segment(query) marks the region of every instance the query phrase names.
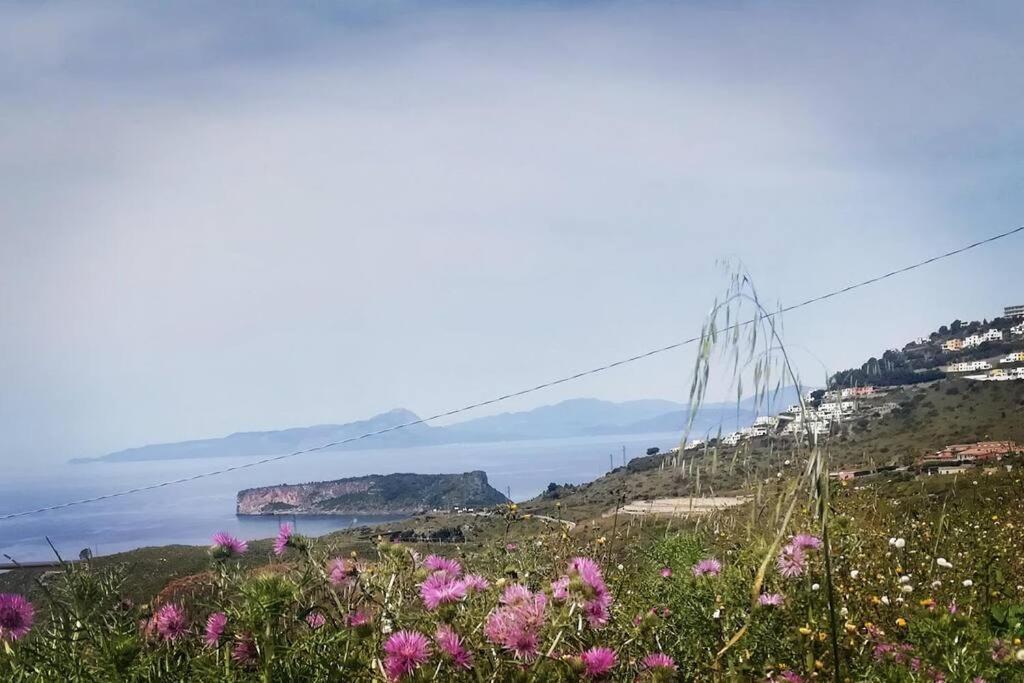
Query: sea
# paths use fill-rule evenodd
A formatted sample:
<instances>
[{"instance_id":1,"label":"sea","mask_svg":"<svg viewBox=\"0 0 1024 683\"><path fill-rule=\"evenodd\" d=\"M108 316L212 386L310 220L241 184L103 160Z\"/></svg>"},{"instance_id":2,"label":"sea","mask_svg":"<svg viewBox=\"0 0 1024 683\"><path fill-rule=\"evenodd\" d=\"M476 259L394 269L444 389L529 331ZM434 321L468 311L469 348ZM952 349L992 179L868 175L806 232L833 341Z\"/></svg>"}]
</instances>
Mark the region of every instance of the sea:
<instances>
[{"instance_id":1,"label":"sea","mask_svg":"<svg viewBox=\"0 0 1024 683\"><path fill-rule=\"evenodd\" d=\"M0 564L9 561L4 554L19 562L54 560L52 544L64 558L76 558L86 548L96 557L141 547L175 544L206 545L214 532L227 531L247 540L272 537L284 518L235 516L236 491L249 487L327 480L362 475L401 472L426 473L456 473L483 469L493 487L519 501L538 495L551 482L577 484L593 480L626 461L645 454L647 447L671 448L678 444L677 432L536 440L318 452L212 477L67 508L0 521ZM83 499L250 462L258 458L214 458L112 463L29 463L5 465L5 475L0 482L0 515ZM393 517L316 516L292 518L301 533L315 536L346 528L397 519Z\"/></svg>"}]
</instances>

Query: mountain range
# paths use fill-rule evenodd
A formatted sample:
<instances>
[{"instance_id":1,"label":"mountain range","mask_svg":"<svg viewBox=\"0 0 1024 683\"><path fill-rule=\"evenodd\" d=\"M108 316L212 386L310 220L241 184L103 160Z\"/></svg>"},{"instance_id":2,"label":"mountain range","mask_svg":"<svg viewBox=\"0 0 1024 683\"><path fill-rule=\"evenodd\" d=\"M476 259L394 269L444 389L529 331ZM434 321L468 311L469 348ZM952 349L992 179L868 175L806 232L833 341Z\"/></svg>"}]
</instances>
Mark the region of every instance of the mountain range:
<instances>
[{"instance_id":1,"label":"mountain range","mask_svg":"<svg viewBox=\"0 0 1024 683\"><path fill-rule=\"evenodd\" d=\"M656 399L613 402L590 398L579 398L520 412L501 413L443 426L417 424L331 448L342 449L393 448L454 443L470 443L682 431L686 423L687 409L683 404ZM221 437L142 446L115 452L96 458L77 458L73 462L107 461L116 462L274 455L344 440L418 420L416 413L399 408L359 421L342 424L327 424L270 431L240 432ZM696 416L690 433L696 435L719 431L728 432L749 424L755 416L753 399L737 402L704 404ZM775 400L777 406L782 407L796 401L796 389L786 387Z\"/></svg>"}]
</instances>

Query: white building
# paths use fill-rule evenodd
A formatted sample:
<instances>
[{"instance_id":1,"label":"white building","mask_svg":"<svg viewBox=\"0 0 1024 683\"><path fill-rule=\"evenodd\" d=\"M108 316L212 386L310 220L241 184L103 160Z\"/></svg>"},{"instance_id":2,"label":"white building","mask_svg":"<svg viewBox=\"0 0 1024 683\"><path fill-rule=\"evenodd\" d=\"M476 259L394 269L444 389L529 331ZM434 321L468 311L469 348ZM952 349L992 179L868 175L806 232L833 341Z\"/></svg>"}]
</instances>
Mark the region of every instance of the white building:
<instances>
[{"instance_id":1,"label":"white building","mask_svg":"<svg viewBox=\"0 0 1024 683\"><path fill-rule=\"evenodd\" d=\"M779 422L779 416L760 416L754 419L753 425L756 427L759 426L771 427L773 428L777 426Z\"/></svg>"},{"instance_id":2,"label":"white building","mask_svg":"<svg viewBox=\"0 0 1024 683\"><path fill-rule=\"evenodd\" d=\"M1015 352L1002 359L1001 359L1000 363L1003 364L1013 363L1024 362L1024 352Z\"/></svg>"},{"instance_id":3,"label":"white building","mask_svg":"<svg viewBox=\"0 0 1024 683\"><path fill-rule=\"evenodd\" d=\"M723 445L734 446L738 444L742 438L742 434L739 432L735 432L722 437L721 442Z\"/></svg>"},{"instance_id":4,"label":"white building","mask_svg":"<svg viewBox=\"0 0 1024 683\"><path fill-rule=\"evenodd\" d=\"M1010 333L1014 335L1024 335L1024 322L1010 328Z\"/></svg>"},{"instance_id":5,"label":"white building","mask_svg":"<svg viewBox=\"0 0 1024 683\"><path fill-rule=\"evenodd\" d=\"M1012 306L1008 306L1004 308L1004 318L1024 318L1024 305L1014 305Z\"/></svg>"},{"instance_id":6,"label":"white building","mask_svg":"<svg viewBox=\"0 0 1024 683\"><path fill-rule=\"evenodd\" d=\"M985 361L971 361L952 364L947 368L947 372L975 372L981 370L988 370L992 369L992 365Z\"/></svg>"},{"instance_id":7,"label":"white building","mask_svg":"<svg viewBox=\"0 0 1024 683\"><path fill-rule=\"evenodd\" d=\"M982 343L982 337L979 335L970 335L963 340L963 348L970 348L980 346Z\"/></svg>"}]
</instances>

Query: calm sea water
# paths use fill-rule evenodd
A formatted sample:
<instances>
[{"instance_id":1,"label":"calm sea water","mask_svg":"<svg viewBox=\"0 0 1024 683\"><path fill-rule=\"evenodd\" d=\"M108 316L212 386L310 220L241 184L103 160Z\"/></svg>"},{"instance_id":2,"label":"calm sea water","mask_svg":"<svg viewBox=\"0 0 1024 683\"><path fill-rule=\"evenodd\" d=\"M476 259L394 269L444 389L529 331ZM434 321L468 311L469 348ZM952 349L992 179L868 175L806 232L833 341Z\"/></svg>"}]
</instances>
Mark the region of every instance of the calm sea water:
<instances>
[{"instance_id":1,"label":"calm sea water","mask_svg":"<svg viewBox=\"0 0 1024 683\"><path fill-rule=\"evenodd\" d=\"M642 455L648 446L671 447L678 443L676 433L582 438L315 453L242 471L86 505L0 522L0 551L21 562L52 559L46 536L65 557L75 557L85 547L98 556L139 547L172 544L206 545L212 532L226 530L249 540L274 536L279 521L273 518L235 517L235 492L248 487L333 479L367 474L400 472L449 473L483 469L494 487L519 501L536 495L551 482L581 484L607 472L611 453L619 466L625 445L627 459ZM36 467L15 465L0 482L0 515L186 476L244 462L252 458L221 458L207 461L187 460L130 463L54 464ZM298 530L311 536L382 519L339 517L298 518Z\"/></svg>"}]
</instances>

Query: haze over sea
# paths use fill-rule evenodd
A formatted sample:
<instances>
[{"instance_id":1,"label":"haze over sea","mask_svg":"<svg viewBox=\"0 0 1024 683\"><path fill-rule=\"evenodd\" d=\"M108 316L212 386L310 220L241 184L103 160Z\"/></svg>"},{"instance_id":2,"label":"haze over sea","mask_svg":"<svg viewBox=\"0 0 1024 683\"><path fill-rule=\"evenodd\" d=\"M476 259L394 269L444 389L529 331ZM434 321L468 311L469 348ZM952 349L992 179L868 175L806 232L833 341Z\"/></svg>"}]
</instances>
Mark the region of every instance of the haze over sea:
<instances>
[{"instance_id":1,"label":"haze over sea","mask_svg":"<svg viewBox=\"0 0 1024 683\"><path fill-rule=\"evenodd\" d=\"M549 483L583 483L608 471L610 453L619 467L625 445L627 459L642 455L650 445L665 449L678 444L677 432L488 443L456 444L400 448L319 452L210 478L60 510L0 522L0 551L21 562L53 559L46 536L63 556L74 558L86 547L98 556L140 547L173 544L205 545L214 531L227 530L249 540L274 536L281 518L235 517L235 492L249 487L398 472L445 473L485 470L492 486L520 501L540 493ZM17 512L181 477L255 460L251 457L110 463L21 465L6 473L0 484L0 514ZM299 531L313 536L383 519L340 517L297 518Z\"/></svg>"}]
</instances>

